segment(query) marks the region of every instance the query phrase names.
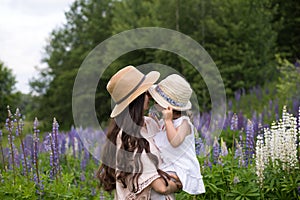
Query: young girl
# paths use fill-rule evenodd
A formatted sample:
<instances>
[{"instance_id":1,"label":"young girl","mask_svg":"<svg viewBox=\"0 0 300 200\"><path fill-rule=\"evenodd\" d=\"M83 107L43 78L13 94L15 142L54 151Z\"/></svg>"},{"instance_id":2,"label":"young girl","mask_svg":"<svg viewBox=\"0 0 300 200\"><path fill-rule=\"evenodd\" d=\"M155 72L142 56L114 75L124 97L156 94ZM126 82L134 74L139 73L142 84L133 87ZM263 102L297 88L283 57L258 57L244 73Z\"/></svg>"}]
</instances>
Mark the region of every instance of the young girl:
<instances>
[{"instance_id":1,"label":"young girl","mask_svg":"<svg viewBox=\"0 0 300 200\"><path fill-rule=\"evenodd\" d=\"M167 172L176 174L179 178L182 184L184 191L190 194L200 194L205 192L205 189L200 170L200 166L196 156L195 148L194 127L190 119L185 112L191 108L191 103L189 100L192 94L192 90L188 82L180 76L176 74L172 74L167 77L157 85L153 85L148 91L156 102L155 106L157 109L162 111L163 119L159 121L161 129L154 137L155 143L159 149L162 162L160 169Z\"/></svg>"}]
</instances>

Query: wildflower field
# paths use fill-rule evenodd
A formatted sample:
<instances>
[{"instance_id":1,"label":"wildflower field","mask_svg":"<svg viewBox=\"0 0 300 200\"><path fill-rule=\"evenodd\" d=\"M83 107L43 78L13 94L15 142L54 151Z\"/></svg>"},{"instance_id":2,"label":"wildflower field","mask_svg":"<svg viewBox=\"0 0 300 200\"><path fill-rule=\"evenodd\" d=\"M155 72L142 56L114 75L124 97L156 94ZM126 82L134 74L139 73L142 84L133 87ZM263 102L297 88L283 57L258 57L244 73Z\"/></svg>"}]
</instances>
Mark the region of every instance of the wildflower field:
<instances>
[{"instance_id":1,"label":"wildflower field","mask_svg":"<svg viewBox=\"0 0 300 200\"><path fill-rule=\"evenodd\" d=\"M195 142L198 157L206 189L206 193L199 195L191 195L181 192L176 194L176 199L265 199L300 199L300 158L299 135L300 127L299 102L294 102L289 112L285 105L281 108L275 103L270 102L267 112L258 113L254 111L250 119L241 113L235 113L228 109L226 118L220 135L214 136L205 134L209 125L210 113L201 113L194 116L194 123L198 131ZM100 163L83 144L79 136L81 131L89 132L90 130L71 129L67 132L60 131L58 122L53 118L52 130L44 133L39 132L39 123L37 119L32 123L33 129L28 133L23 133L23 125L22 116L18 108L14 114L8 108L8 114L4 130L0 132L0 199L113 199L113 195L99 190L95 173ZM270 123L265 119L275 119ZM105 137L105 132L98 133Z\"/></svg>"}]
</instances>

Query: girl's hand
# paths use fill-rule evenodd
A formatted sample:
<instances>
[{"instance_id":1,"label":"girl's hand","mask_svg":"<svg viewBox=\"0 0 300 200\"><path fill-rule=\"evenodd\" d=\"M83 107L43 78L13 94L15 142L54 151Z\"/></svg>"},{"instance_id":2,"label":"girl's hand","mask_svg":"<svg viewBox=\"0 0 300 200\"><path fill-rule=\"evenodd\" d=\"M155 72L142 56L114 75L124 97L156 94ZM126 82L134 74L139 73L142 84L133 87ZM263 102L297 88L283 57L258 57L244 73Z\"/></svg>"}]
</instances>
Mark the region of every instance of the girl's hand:
<instances>
[{"instance_id":1,"label":"girl's hand","mask_svg":"<svg viewBox=\"0 0 300 200\"><path fill-rule=\"evenodd\" d=\"M173 116L173 111L171 107L168 107L162 111L164 121L165 120L166 121L171 120L172 122Z\"/></svg>"}]
</instances>

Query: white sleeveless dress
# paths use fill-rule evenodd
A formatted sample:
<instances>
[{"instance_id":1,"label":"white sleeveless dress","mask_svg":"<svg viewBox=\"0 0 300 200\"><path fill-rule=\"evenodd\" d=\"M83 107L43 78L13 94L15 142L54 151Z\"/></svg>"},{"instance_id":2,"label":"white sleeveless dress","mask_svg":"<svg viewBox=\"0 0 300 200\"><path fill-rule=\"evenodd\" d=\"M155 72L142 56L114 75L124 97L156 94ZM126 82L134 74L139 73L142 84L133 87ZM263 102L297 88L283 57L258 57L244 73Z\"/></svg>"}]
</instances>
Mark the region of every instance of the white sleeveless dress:
<instances>
[{"instance_id":1,"label":"white sleeveless dress","mask_svg":"<svg viewBox=\"0 0 300 200\"><path fill-rule=\"evenodd\" d=\"M162 160L162 164L160 165L160 169L167 172L176 172L177 175L182 183L184 191L190 194L198 194L205 193L205 188L202 177L199 163L196 156L195 145L194 127L190 120L188 116L183 116L173 121L174 127L176 128L182 124L183 120L187 120L191 127L191 133L185 137L184 141L177 147L172 147L167 138L166 132L164 128L154 136L155 143L160 151L160 155Z\"/></svg>"}]
</instances>

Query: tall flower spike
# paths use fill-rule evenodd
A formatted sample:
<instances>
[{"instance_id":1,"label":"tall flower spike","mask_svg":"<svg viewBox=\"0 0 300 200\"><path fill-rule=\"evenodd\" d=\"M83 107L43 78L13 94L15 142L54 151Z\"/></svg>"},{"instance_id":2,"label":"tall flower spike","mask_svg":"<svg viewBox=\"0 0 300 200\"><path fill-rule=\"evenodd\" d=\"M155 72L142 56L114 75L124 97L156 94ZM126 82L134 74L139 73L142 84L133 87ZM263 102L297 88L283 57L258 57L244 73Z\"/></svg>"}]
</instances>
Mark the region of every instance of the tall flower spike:
<instances>
[{"instance_id":1,"label":"tall flower spike","mask_svg":"<svg viewBox=\"0 0 300 200\"><path fill-rule=\"evenodd\" d=\"M254 153L254 131L252 122L249 120L248 119L246 130L246 147L245 151L246 159L246 165L248 165Z\"/></svg>"},{"instance_id":2,"label":"tall flower spike","mask_svg":"<svg viewBox=\"0 0 300 200\"><path fill-rule=\"evenodd\" d=\"M2 144L2 140L3 134L1 129L0 131L0 148L2 160L3 168L4 172L5 170L6 165L5 167L6 162L5 164L4 153Z\"/></svg>"},{"instance_id":3,"label":"tall flower spike","mask_svg":"<svg viewBox=\"0 0 300 200\"><path fill-rule=\"evenodd\" d=\"M298 116L298 124L297 129L298 133L297 131L298 135L298 142L299 140L298 145L298 160L300 164L300 107L299 105ZM299 196L300 194L300 185L299 187Z\"/></svg>"},{"instance_id":4,"label":"tall flower spike","mask_svg":"<svg viewBox=\"0 0 300 200\"><path fill-rule=\"evenodd\" d=\"M228 150L226 144L223 139L222 137L221 139L221 156L227 156L228 154Z\"/></svg>"},{"instance_id":5,"label":"tall flower spike","mask_svg":"<svg viewBox=\"0 0 300 200\"><path fill-rule=\"evenodd\" d=\"M256 147L256 157L255 161L256 167L256 173L258 177L258 182L259 182L261 189L263 186L264 174L263 174L265 166L264 163L264 150L263 137L260 135L257 136Z\"/></svg>"},{"instance_id":6,"label":"tall flower spike","mask_svg":"<svg viewBox=\"0 0 300 200\"><path fill-rule=\"evenodd\" d=\"M39 135L38 137L39 131L38 126L39 122L38 124L38 119L36 118L35 117L33 129L34 133L33 138L33 161L35 170L35 174L34 176L35 178L36 176L35 181L38 186L40 183L39 171L38 160L38 149Z\"/></svg>"},{"instance_id":7,"label":"tall flower spike","mask_svg":"<svg viewBox=\"0 0 300 200\"><path fill-rule=\"evenodd\" d=\"M238 115L237 117L236 113L234 113L231 120L231 125L230 129L234 131L237 130L238 130Z\"/></svg>"},{"instance_id":8,"label":"tall flower spike","mask_svg":"<svg viewBox=\"0 0 300 200\"><path fill-rule=\"evenodd\" d=\"M60 174L59 157L59 151L58 134L58 128L59 126L57 120L56 122L56 118L54 118L53 121L52 133L52 137L53 155L53 165L55 169L54 171L57 178L59 176L60 178Z\"/></svg>"},{"instance_id":9,"label":"tall flower spike","mask_svg":"<svg viewBox=\"0 0 300 200\"><path fill-rule=\"evenodd\" d=\"M7 106L8 112L8 118L6 120L6 125L5 123L6 128L8 131L8 139L10 147L10 152L11 158L10 156L11 161L11 165L8 166L13 168L13 184L15 184L15 176L16 178L15 171L15 151L14 140L14 136L12 134L14 125L13 121L13 117L10 110L9 106Z\"/></svg>"},{"instance_id":10,"label":"tall flower spike","mask_svg":"<svg viewBox=\"0 0 300 200\"><path fill-rule=\"evenodd\" d=\"M21 115L19 108L17 108L15 114L15 120L17 125L16 128L16 136L18 136L20 140L22 152L23 153L21 157L22 159L23 170L25 175L27 176L27 179L29 179L29 173L27 160L26 147L24 144L23 135L22 133L24 124L22 120Z\"/></svg>"},{"instance_id":11,"label":"tall flower spike","mask_svg":"<svg viewBox=\"0 0 300 200\"><path fill-rule=\"evenodd\" d=\"M213 149L213 157L214 163L217 163L219 157L219 153L220 147L217 137L214 138Z\"/></svg>"}]
</instances>

